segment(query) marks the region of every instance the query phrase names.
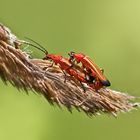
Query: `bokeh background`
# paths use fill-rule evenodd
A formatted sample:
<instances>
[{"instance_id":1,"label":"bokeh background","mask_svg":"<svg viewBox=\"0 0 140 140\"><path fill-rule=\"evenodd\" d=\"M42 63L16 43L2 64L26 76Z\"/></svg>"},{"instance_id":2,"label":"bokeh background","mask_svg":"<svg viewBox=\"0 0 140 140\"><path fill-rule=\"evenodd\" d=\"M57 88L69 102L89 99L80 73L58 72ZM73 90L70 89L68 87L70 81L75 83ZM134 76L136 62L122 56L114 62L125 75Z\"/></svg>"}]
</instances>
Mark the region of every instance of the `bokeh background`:
<instances>
[{"instance_id":1,"label":"bokeh background","mask_svg":"<svg viewBox=\"0 0 140 140\"><path fill-rule=\"evenodd\" d=\"M22 1L18 0L0 0L0 22L10 27L15 34L22 39L26 36L35 40L47 48L50 53L57 53L66 56L69 51L83 52L91 57L100 67L104 68L106 76L109 78L112 83L111 88L117 90L125 92L135 96L140 96L140 17L140 0L116 0L118 1L110 0L61 0L26 0ZM6 86L0 80L0 140L94 140L125 140L140 139L140 110L130 112L132 113L120 114L117 118L107 115L103 115L91 118L88 118L84 113L80 113L73 109L73 114L70 114L65 108L61 110L57 107L50 106L44 98L38 95L34 95L31 91L27 96L24 92L20 92L9 84ZM33 52L34 57L42 58L44 54L34 48L30 48Z\"/></svg>"}]
</instances>

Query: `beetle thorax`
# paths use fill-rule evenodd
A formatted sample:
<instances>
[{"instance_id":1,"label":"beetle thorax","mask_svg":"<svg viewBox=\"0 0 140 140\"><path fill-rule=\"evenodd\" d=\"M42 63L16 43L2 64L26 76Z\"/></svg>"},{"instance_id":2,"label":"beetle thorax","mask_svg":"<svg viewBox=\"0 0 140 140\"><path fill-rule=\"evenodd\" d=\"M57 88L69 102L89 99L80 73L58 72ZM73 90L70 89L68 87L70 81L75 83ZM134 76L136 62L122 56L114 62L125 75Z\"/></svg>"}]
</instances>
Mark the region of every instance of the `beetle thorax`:
<instances>
[{"instance_id":1,"label":"beetle thorax","mask_svg":"<svg viewBox=\"0 0 140 140\"><path fill-rule=\"evenodd\" d=\"M85 55L80 53L81 54L75 54L74 57L78 63L82 61L81 60L85 57Z\"/></svg>"}]
</instances>

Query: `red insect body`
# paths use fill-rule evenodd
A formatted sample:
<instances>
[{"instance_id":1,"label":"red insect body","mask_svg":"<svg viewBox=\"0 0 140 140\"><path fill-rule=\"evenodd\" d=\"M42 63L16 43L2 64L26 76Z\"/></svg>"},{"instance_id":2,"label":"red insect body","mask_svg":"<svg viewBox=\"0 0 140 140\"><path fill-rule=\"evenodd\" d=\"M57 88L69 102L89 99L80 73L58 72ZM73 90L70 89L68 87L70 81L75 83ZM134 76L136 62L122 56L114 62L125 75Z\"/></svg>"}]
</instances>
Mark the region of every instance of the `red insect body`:
<instances>
[{"instance_id":1,"label":"red insect body","mask_svg":"<svg viewBox=\"0 0 140 140\"><path fill-rule=\"evenodd\" d=\"M53 62L57 65L58 63L61 70L66 72L70 75L73 76L78 80L82 82L86 82L85 78L85 74L80 72L81 73L76 72L78 71L72 67L71 68L72 65L67 58L65 58L61 56L52 54L48 54L44 59L50 60L48 59L53 60Z\"/></svg>"},{"instance_id":2,"label":"red insect body","mask_svg":"<svg viewBox=\"0 0 140 140\"><path fill-rule=\"evenodd\" d=\"M87 56L81 53L79 54L77 54L73 52L71 52L70 55L70 59L71 63L73 59L74 60L78 63L80 63L80 61L85 69L86 67L86 71L94 77L96 78L96 81L100 80L99 81L101 82L100 85L105 86L110 86L110 83L107 79L103 74L99 67Z\"/></svg>"},{"instance_id":3,"label":"red insect body","mask_svg":"<svg viewBox=\"0 0 140 140\"><path fill-rule=\"evenodd\" d=\"M86 79L86 75L84 71L85 70L74 68L76 67L72 67L72 65L70 61L68 59L61 56L52 54L48 54L44 59L50 60L54 60L52 61L56 64L60 64L59 65L62 71L64 71L69 74L69 75L74 77L79 81L83 83L85 83L91 87L91 88L96 90L100 89L101 86L100 83L97 82L93 83L93 81L88 81L87 77Z\"/></svg>"}]
</instances>

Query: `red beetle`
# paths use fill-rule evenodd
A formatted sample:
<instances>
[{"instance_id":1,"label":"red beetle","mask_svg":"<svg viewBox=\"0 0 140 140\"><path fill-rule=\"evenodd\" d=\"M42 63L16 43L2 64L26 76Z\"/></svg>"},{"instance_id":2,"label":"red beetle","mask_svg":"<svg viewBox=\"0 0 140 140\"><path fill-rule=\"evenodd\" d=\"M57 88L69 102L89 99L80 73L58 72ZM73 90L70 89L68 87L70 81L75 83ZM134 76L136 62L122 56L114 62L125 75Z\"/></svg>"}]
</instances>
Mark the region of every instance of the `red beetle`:
<instances>
[{"instance_id":1,"label":"red beetle","mask_svg":"<svg viewBox=\"0 0 140 140\"><path fill-rule=\"evenodd\" d=\"M70 58L69 60L72 64L73 63L76 61L78 63L80 63L81 62L83 66L83 68L85 68L88 73L89 74L93 76L97 81L99 80L101 82L102 86L106 86L106 87L111 85L109 81L103 74L103 70L100 69L90 58L90 57L85 55L81 53L70 52L69 54Z\"/></svg>"}]
</instances>

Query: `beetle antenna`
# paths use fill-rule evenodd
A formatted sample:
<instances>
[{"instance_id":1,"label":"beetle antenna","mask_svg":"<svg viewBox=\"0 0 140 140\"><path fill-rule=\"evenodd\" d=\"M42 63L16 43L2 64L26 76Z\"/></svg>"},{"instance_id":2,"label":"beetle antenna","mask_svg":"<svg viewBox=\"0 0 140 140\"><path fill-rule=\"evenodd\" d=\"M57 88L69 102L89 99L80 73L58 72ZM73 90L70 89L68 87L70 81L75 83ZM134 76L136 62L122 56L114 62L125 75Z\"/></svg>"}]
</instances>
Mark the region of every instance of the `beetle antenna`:
<instances>
[{"instance_id":1,"label":"beetle antenna","mask_svg":"<svg viewBox=\"0 0 140 140\"><path fill-rule=\"evenodd\" d=\"M46 54L46 51L42 49L39 47L38 47L35 45L28 42L24 42L24 43L33 47L41 51Z\"/></svg>"},{"instance_id":2,"label":"beetle antenna","mask_svg":"<svg viewBox=\"0 0 140 140\"><path fill-rule=\"evenodd\" d=\"M30 38L26 37L25 38L30 41L31 41L37 45L34 45L28 42L25 43L28 44L40 50L46 54L48 54L48 51L41 45L37 42ZM38 45L40 47L35 46Z\"/></svg>"}]
</instances>

